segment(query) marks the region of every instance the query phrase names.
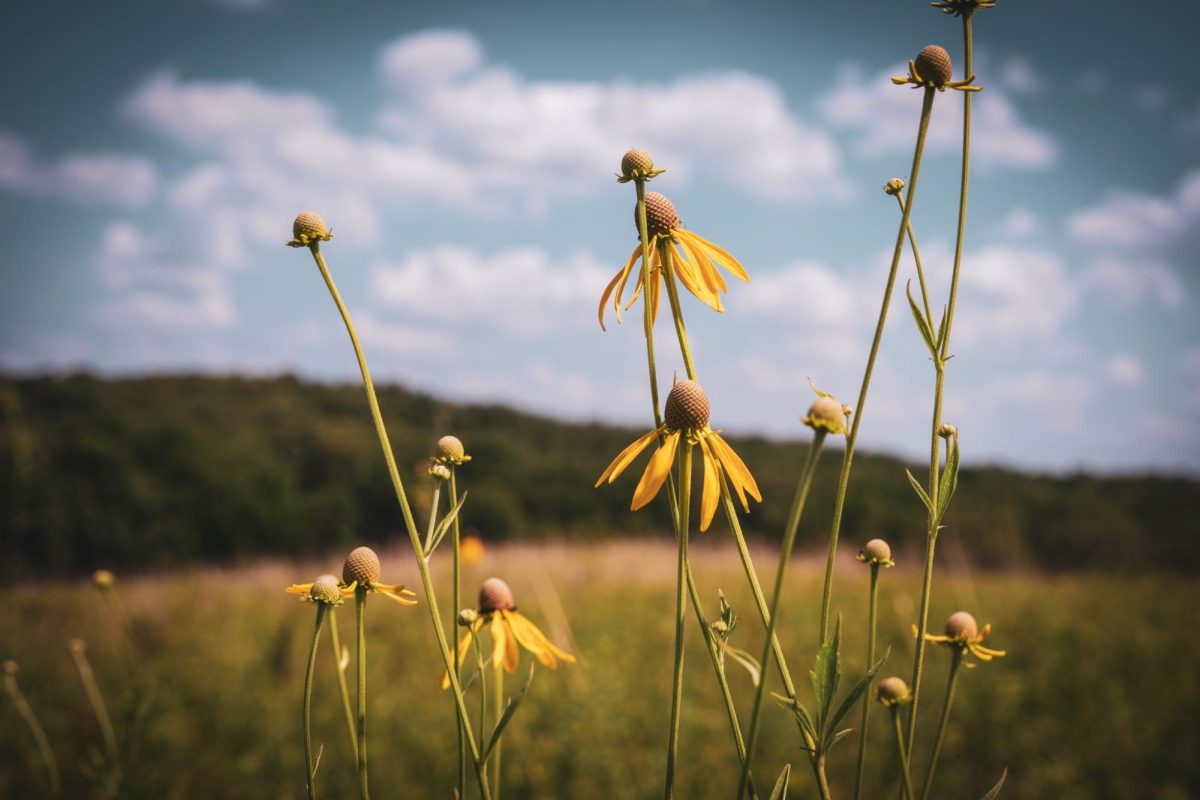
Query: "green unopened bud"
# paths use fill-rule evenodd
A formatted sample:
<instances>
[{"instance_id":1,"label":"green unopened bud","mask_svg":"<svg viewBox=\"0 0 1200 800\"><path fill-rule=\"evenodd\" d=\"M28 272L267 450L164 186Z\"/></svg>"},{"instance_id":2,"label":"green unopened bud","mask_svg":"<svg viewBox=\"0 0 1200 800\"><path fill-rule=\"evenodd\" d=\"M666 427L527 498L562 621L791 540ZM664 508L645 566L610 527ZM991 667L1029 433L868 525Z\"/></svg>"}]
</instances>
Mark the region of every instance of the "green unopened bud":
<instances>
[{"instance_id":1,"label":"green unopened bud","mask_svg":"<svg viewBox=\"0 0 1200 800\"><path fill-rule=\"evenodd\" d=\"M884 185L883 190L888 194L894 196L899 195L906 185L902 179L898 178L892 178Z\"/></svg>"},{"instance_id":2,"label":"green unopened bud","mask_svg":"<svg viewBox=\"0 0 1200 800\"><path fill-rule=\"evenodd\" d=\"M807 416L803 418L802 422L815 430L823 430L829 433L838 434L845 432L845 419L846 409L832 396L825 395L818 398L811 406Z\"/></svg>"},{"instance_id":3,"label":"green unopened bud","mask_svg":"<svg viewBox=\"0 0 1200 800\"><path fill-rule=\"evenodd\" d=\"M469 609L462 609L457 616L457 625L464 627L469 627L477 621L479 615L476 610L467 608Z\"/></svg>"},{"instance_id":4,"label":"green unopened bud","mask_svg":"<svg viewBox=\"0 0 1200 800\"><path fill-rule=\"evenodd\" d=\"M948 423L942 423L937 429L937 435L942 438L947 439L957 436L957 430L955 426Z\"/></svg>"},{"instance_id":5,"label":"green unopened bud","mask_svg":"<svg viewBox=\"0 0 1200 800\"><path fill-rule=\"evenodd\" d=\"M446 465L439 463L435 463L429 467L429 475L437 479L444 480L449 480L451 476L451 471Z\"/></svg>"}]
</instances>

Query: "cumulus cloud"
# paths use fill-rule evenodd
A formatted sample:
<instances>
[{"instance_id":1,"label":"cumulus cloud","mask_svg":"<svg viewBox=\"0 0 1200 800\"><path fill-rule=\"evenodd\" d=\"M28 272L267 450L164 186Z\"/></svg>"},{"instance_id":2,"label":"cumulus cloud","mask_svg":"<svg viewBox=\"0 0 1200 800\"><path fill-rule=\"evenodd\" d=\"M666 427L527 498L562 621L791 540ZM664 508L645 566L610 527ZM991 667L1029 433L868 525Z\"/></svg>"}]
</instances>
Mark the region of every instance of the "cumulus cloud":
<instances>
[{"instance_id":1,"label":"cumulus cloud","mask_svg":"<svg viewBox=\"0 0 1200 800\"><path fill-rule=\"evenodd\" d=\"M1105 364L1105 373L1113 381L1124 386L1138 386L1142 381L1145 374L1145 369L1141 360L1132 354L1126 353L1119 353L1112 356Z\"/></svg>"},{"instance_id":2,"label":"cumulus cloud","mask_svg":"<svg viewBox=\"0 0 1200 800\"><path fill-rule=\"evenodd\" d=\"M52 162L39 162L21 139L0 131L0 187L19 193L55 197L78 203L136 208L145 206L154 195L158 181L157 171L152 162L143 157L117 154L69 155Z\"/></svg>"},{"instance_id":3,"label":"cumulus cloud","mask_svg":"<svg viewBox=\"0 0 1200 800\"><path fill-rule=\"evenodd\" d=\"M899 65L868 77L862 65L851 65L844 68L834 88L818 102L822 114L830 123L855 135L855 145L859 152L870 155L911 151L921 106L919 93L891 84L889 76L904 74L907 68ZM1008 92L1002 87L990 87L977 95L973 102L972 155L983 166L1046 169L1057 161L1058 147L1049 134L1024 122ZM939 113L934 113L927 136L926 147L929 152L954 151L961 146L961 114L954 111L962 102L961 93L947 92L938 96Z\"/></svg>"}]
</instances>

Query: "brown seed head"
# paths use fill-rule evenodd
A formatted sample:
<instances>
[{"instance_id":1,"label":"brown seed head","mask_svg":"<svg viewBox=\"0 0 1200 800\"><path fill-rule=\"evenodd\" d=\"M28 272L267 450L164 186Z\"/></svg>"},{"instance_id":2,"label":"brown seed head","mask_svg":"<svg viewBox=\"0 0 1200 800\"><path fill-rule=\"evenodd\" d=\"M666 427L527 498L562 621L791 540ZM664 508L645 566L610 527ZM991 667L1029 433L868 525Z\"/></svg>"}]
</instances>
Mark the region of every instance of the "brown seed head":
<instances>
[{"instance_id":1,"label":"brown seed head","mask_svg":"<svg viewBox=\"0 0 1200 800\"><path fill-rule=\"evenodd\" d=\"M491 577L484 581L481 587L479 595L479 613L488 613L499 610L508 611L516 608L512 591L505 581L497 577Z\"/></svg>"},{"instance_id":2,"label":"brown seed head","mask_svg":"<svg viewBox=\"0 0 1200 800\"><path fill-rule=\"evenodd\" d=\"M93 582L98 588L111 588L115 582L115 575L109 570L100 569L95 571L92 576Z\"/></svg>"},{"instance_id":3,"label":"brown seed head","mask_svg":"<svg viewBox=\"0 0 1200 800\"><path fill-rule=\"evenodd\" d=\"M708 425L710 413L709 402L705 393L697 382L690 380L676 382L668 395L664 409L664 421L669 430L701 430Z\"/></svg>"},{"instance_id":4,"label":"brown seed head","mask_svg":"<svg viewBox=\"0 0 1200 800\"><path fill-rule=\"evenodd\" d=\"M293 234L295 239L302 242L316 238L322 239L330 235L329 229L320 214L312 210L301 212L295 219L293 225Z\"/></svg>"},{"instance_id":5,"label":"brown seed head","mask_svg":"<svg viewBox=\"0 0 1200 800\"><path fill-rule=\"evenodd\" d=\"M647 152L638 148L632 148L623 155L621 162L621 175L626 178L632 178L645 175L653 170L653 157Z\"/></svg>"},{"instance_id":6,"label":"brown seed head","mask_svg":"<svg viewBox=\"0 0 1200 800\"><path fill-rule=\"evenodd\" d=\"M829 396L820 396L812 405L803 421L812 428L824 430L830 433L838 434L845 431L845 419L843 406L834 398Z\"/></svg>"},{"instance_id":7,"label":"brown seed head","mask_svg":"<svg viewBox=\"0 0 1200 800\"><path fill-rule=\"evenodd\" d=\"M465 454L465 449L463 444L458 437L451 435L447 435L440 438L437 444L437 448L439 457L449 460L457 461L462 460Z\"/></svg>"},{"instance_id":8,"label":"brown seed head","mask_svg":"<svg viewBox=\"0 0 1200 800\"><path fill-rule=\"evenodd\" d=\"M318 577L313 583L309 592L309 599L335 605L341 600L341 596L337 578L331 574L325 574Z\"/></svg>"},{"instance_id":9,"label":"brown seed head","mask_svg":"<svg viewBox=\"0 0 1200 800\"><path fill-rule=\"evenodd\" d=\"M951 57L945 49L937 45L928 45L920 51L914 60L914 65L920 78L937 87L942 87L951 82L953 74L953 67Z\"/></svg>"},{"instance_id":10,"label":"brown seed head","mask_svg":"<svg viewBox=\"0 0 1200 800\"><path fill-rule=\"evenodd\" d=\"M897 676L891 676L880 681L876 689L876 696L880 703L890 706L907 702L910 697L910 691L905 681Z\"/></svg>"},{"instance_id":11,"label":"brown seed head","mask_svg":"<svg viewBox=\"0 0 1200 800\"><path fill-rule=\"evenodd\" d=\"M956 640L967 640L976 638L978 634L978 624L973 615L965 611L958 611L951 615L946 622L945 635Z\"/></svg>"},{"instance_id":12,"label":"brown seed head","mask_svg":"<svg viewBox=\"0 0 1200 800\"><path fill-rule=\"evenodd\" d=\"M680 219L672 202L665 196L657 192L650 192L645 194L645 201L648 235L652 237L656 235L667 235L672 230L680 226ZM635 204L634 215L635 228L640 229Z\"/></svg>"},{"instance_id":13,"label":"brown seed head","mask_svg":"<svg viewBox=\"0 0 1200 800\"><path fill-rule=\"evenodd\" d=\"M371 583L378 581L381 573L380 561L377 555L371 548L363 546L354 549L346 558L343 568L343 582L347 584L357 582L359 586L367 586Z\"/></svg>"},{"instance_id":14,"label":"brown seed head","mask_svg":"<svg viewBox=\"0 0 1200 800\"><path fill-rule=\"evenodd\" d=\"M884 540L877 538L868 541L861 551L859 559L867 563L891 563L891 553L889 544Z\"/></svg>"}]
</instances>

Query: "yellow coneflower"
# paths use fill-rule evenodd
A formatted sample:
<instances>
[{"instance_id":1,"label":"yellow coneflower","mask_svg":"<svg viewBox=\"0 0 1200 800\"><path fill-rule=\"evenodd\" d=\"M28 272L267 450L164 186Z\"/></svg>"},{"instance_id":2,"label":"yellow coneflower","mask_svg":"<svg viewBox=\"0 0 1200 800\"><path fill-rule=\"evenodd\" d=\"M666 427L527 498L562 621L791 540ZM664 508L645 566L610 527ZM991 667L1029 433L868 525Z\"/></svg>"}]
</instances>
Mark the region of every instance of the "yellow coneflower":
<instances>
[{"instance_id":1,"label":"yellow coneflower","mask_svg":"<svg viewBox=\"0 0 1200 800\"><path fill-rule=\"evenodd\" d=\"M729 287L715 266L721 266L743 281L750 281L742 265L723 248L682 227L677 211L669 199L660 193L651 192L644 195L651 277L649 285L652 313L656 319L660 295L661 245L671 248L674 273L692 294L718 312L724 311L719 295ZM642 247L639 243L628 261L607 286L599 303L598 316L603 330L605 307L610 297L619 323L623 291L634 267L642 257ZM641 291L643 273L639 272L634 293L625 308L631 307Z\"/></svg>"},{"instance_id":2,"label":"yellow coneflower","mask_svg":"<svg viewBox=\"0 0 1200 800\"><path fill-rule=\"evenodd\" d=\"M749 512L748 494L761 503L761 493L752 475L741 459L716 431L709 428L709 404L707 396L696 381L684 380L676 383L667 397L662 426L645 434L622 451L604 471L595 484L612 483L652 441L661 437L661 442L646 467L634 493L630 509L635 511L646 505L660 490L671 468L680 439L687 436L700 446L704 464L704 477L701 501L700 531L707 529L715 513L721 493L721 481L726 477L737 494L744 509Z\"/></svg>"},{"instance_id":3,"label":"yellow coneflower","mask_svg":"<svg viewBox=\"0 0 1200 800\"><path fill-rule=\"evenodd\" d=\"M965 611L957 611L948 618L945 628L945 635L925 634L925 641L958 649L964 654L968 653L981 661L989 661L996 657L1006 656L1006 651L993 649L983 646L982 642L986 640L992 631L990 623L980 628L974 616ZM914 637L918 631L913 625Z\"/></svg>"},{"instance_id":4,"label":"yellow coneflower","mask_svg":"<svg viewBox=\"0 0 1200 800\"><path fill-rule=\"evenodd\" d=\"M492 657L493 668L501 668L510 673L515 672L519 660L518 644L531 653L546 667L555 669L560 661L575 663L575 657L553 644L539 628L517 611L513 594L506 582L496 576L484 581L479 594L479 606L477 614L458 644L459 665L463 662L470 647L470 640L487 624L494 646ZM449 675L444 672L441 683L443 689L450 688Z\"/></svg>"},{"instance_id":5,"label":"yellow coneflower","mask_svg":"<svg viewBox=\"0 0 1200 800\"><path fill-rule=\"evenodd\" d=\"M378 582L381 572L380 560L375 552L367 547L358 547L351 552L344 562L342 582L337 586L342 598L353 596L357 587L361 586L372 592L380 593L403 605L416 605L415 594L401 585L389 585ZM315 583L306 584L293 584L284 590L290 594L298 595L300 600L311 600L320 599L327 603L332 602L323 596L319 598L311 596ZM329 587L322 587L327 591Z\"/></svg>"}]
</instances>

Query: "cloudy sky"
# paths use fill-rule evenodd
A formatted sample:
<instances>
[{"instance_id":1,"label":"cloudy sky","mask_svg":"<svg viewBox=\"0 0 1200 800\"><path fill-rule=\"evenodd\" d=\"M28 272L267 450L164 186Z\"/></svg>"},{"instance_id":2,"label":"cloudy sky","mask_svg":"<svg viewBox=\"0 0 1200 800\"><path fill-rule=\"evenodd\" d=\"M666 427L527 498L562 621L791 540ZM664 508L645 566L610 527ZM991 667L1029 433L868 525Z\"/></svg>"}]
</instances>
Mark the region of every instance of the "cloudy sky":
<instances>
[{"instance_id":1,"label":"cloudy sky","mask_svg":"<svg viewBox=\"0 0 1200 800\"><path fill-rule=\"evenodd\" d=\"M115 375L197 370L352 380L356 369L338 318L307 252L283 247L298 210L319 209L337 233L324 250L356 318L377 376L459 400L500 401L565 418L647 422L644 350L637 313L602 333L595 312L602 289L635 246L632 187L614 182L621 154L631 145L648 148L667 171L651 186L674 199L685 225L737 254L753 280L732 283L721 316L689 298L685 306L701 379L712 396L715 426L794 438L811 396L805 379L854 402L896 232L898 206L879 187L908 172L921 94L888 82L925 43L942 43L961 58L961 25L917 0L858 3L733 2L543 3L322 3L297 0L157 0L142 3L20 4L6 14L0 137L0 215L5 230L0 299L0 368L21 373L85 369ZM947 388L947 418L960 426L965 459L1047 469L1200 471L1200 105L1192 22L1124 2L1001 2L976 20L977 74L971 216ZM927 452L933 377L901 294L896 295L861 435L863 447L920 457ZM944 296L952 253L961 94L939 94L913 220L936 298ZM663 381L679 367L666 317L658 327Z\"/></svg>"}]
</instances>

